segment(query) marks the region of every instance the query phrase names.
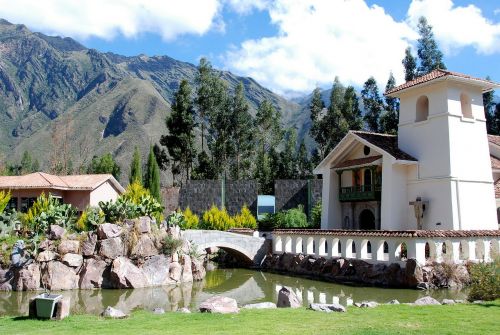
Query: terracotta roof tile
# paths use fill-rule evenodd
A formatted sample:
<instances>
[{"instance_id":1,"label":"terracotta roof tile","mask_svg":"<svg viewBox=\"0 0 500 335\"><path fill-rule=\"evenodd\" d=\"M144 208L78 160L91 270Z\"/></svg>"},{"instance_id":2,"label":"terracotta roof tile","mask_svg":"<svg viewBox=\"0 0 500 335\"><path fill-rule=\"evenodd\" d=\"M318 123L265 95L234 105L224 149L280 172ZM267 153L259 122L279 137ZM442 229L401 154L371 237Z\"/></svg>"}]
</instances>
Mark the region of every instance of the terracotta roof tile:
<instances>
[{"instance_id":1,"label":"terracotta roof tile","mask_svg":"<svg viewBox=\"0 0 500 335\"><path fill-rule=\"evenodd\" d=\"M449 238L472 237L500 237L500 230L416 230L400 231L378 230L323 230L311 229L307 230L303 229L281 229L272 231L274 235L318 235L337 236L342 237L342 236L365 237L402 237L425 238Z\"/></svg>"},{"instance_id":2,"label":"terracotta roof tile","mask_svg":"<svg viewBox=\"0 0 500 335\"><path fill-rule=\"evenodd\" d=\"M497 158L491 155L490 156L491 165L492 169L500 169L500 159Z\"/></svg>"},{"instance_id":3,"label":"terracotta roof tile","mask_svg":"<svg viewBox=\"0 0 500 335\"><path fill-rule=\"evenodd\" d=\"M500 178L496 180L494 184L495 193L495 197L496 199L500 198Z\"/></svg>"},{"instance_id":4,"label":"terracotta roof tile","mask_svg":"<svg viewBox=\"0 0 500 335\"><path fill-rule=\"evenodd\" d=\"M488 135L488 140L489 142L494 144L498 146L500 146L500 136L492 135Z\"/></svg>"},{"instance_id":5,"label":"terracotta roof tile","mask_svg":"<svg viewBox=\"0 0 500 335\"><path fill-rule=\"evenodd\" d=\"M95 188L112 177L110 174L80 175L58 176L40 172L33 173L21 176L0 176L0 189L12 189L35 188L51 188L67 190L73 189L80 190L91 190Z\"/></svg>"},{"instance_id":6,"label":"terracotta roof tile","mask_svg":"<svg viewBox=\"0 0 500 335\"><path fill-rule=\"evenodd\" d=\"M369 142L379 148L388 153L394 157L399 160L418 161L417 159L399 149L398 146L398 140L397 136L393 135L375 133L363 131L350 131L354 134Z\"/></svg>"},{"instance_id":7,"label":"terracotta roof tile","mask_svg":"<svg viewBox=\"0 0 500 335\"><path fill-rule=\"evenodd\" d=\"M440 69L436 69L427 74L423 75L396 87L385 92L385 95L389 95L403 90L418 85L435 80L439 78L448 76L461 78L479 81L485 84L491 84L491 87L495 87L498 85L493 82L463 74L451 71Z\"/></svg>"},{"instance_id":8,"label":"terracotta roof tile","mask_svg":"<svg viewBox=\"0 0 500 335\"><path fill-rule=\"evenodd\" d=\"M377 156L366 157L357 159L347 160L340 163L333 167L336 168L341 168L357 166L368 164L376 161L382 157L381 155L377 155Z\"/></svg>"}]
</instances>

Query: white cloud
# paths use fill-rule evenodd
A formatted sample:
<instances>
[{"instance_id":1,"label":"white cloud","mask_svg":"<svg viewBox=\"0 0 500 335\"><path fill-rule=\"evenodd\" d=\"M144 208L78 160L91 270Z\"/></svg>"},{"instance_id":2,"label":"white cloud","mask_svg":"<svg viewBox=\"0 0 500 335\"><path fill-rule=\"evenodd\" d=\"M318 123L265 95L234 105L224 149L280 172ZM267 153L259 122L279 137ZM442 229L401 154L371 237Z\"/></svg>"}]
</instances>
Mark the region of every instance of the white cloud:
<instances>
[{"instance_id":1,"label":"white cloud","mask_svg":"<svg viewBox=\"0 0 500 335\"><path fill-rule=\"evenodd\" d=\"M267 8L271 1L269 0L226 0L229 6L236 12L240 14L246 14L250 13L254 9L261 10L265 10L263 9Z\"/></svg>"},{"instance_id":2,"label":"white cloud","mask_svg":"<svg viewBox=\"0 0 500 335\"><path fill-rule=\"evenodd\" d=\"M399 79L403 79L403 69L401 63L408 41L416 38L415 32L404 22L397 22L379 6L368 6L363 0L310 0L298 1L276 0L268 9L273 24L277 25L279 32L277 36L244 41L238 48L227 52L225 60L226 67L238 73L251 76L265 86L277 92L289 95L311 91L317 85L330 85L337 75L343 83L361 86L372 74L381 86L386 83L390 70Z\"/></svg>"},{"instance_id":3,"label":"white cloud","mask_svg":"<svg viewBox=\"0 0 500 335\"><path fill-rule=\"evenodd\" d=\"M121 33L127 38L134 37L141 33L152 32L160 35L166 40L170 40L182 34L193 34L202 35L212 28L222 29L223 25L218 13L220 9L220 0L180 0L59 0L0 0L0 17L16 23L23 23L33 29L47 33L84 38L94 36L106 39L111 39Z\"/></svg>"},{"instance_id":4,"label":"white cloud","mask_svg":"<svg viewBox=\"0 0 500 335\"><path fill-rule=\"evenodd\" d=\"M408 11L408 22L415 27L420 16L425 16L433 27L433 31L440 46L446 54L452 54L467 46L471 46L475 48L477 52L485 54L500 52L500 23L494 23L484 17L480 9L474 5L462 6L455 6L451 0L413 0Z\"/></svg>"}]
</instances>

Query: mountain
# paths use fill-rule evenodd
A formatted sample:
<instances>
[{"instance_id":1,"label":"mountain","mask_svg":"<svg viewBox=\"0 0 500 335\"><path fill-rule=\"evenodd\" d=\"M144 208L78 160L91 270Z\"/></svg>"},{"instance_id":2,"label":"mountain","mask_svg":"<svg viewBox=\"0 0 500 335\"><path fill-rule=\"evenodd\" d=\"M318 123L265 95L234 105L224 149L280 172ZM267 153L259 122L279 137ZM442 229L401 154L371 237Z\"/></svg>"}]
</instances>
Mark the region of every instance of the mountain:
<instances>
[{"instance_id":1,"label":"mountain","mask_svg":"<svg viewBox=\"0 0 500 335\"><path fill-rule=\"evenodd\" d=\"M74 166L88 164L92 156L112 152L122 169L122 181L126 181L134 146L138 146L145 157L150 143L157 143L161 135L166 132L165 118L171 111L172 97L184 78L193 84L197 66L165 56L150 57L143 55L128 57L111 53L103 53L86 47L70 38L54 37L30 31L26 26L13 24L0 19L0 154L8 161L17 161L26 149L46 168L56 149L60 149L57 155L69 154ZM297 128L302 136L307 133L309 116L298 103L289 101L265 88L250 78L237 76L227 71L219 71L220 75L227 83L232 91L241 80L253 114L264 99L270 100L281 112L284 126Z\"/></svg>"}]
</instances>

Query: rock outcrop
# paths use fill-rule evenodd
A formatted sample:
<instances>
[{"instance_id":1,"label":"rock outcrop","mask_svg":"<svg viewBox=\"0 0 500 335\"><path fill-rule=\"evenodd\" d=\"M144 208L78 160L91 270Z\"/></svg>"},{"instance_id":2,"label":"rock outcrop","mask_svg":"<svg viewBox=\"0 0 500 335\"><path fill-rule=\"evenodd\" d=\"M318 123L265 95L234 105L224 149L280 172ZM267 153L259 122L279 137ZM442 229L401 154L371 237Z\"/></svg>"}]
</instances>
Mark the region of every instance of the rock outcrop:
<instances>
[{"instance_id":1,"label":"rock outcrop","mask_svg":"<svg viewBox=\"0 0 500 335\"><path fill-rule=\"evenodd\" d=\"M239 311L236 300L227 297L219 296L213 296L202 303L199 307L200 312L228 314L226 313L238 313Z\"/></svg>"},{"instance_id":2,"label":"rock outcrop","mask_svg":"<svg viewBox=\"0 0 500 335\"><path fill-rule=\"evenodd\" d=\"M279 292L278 294L277 307L280 308L288 308L286 307L295 308L300 308L302 305L296 294L292 291L285 287L282 287Z\"/></svg>"}]
</instances>

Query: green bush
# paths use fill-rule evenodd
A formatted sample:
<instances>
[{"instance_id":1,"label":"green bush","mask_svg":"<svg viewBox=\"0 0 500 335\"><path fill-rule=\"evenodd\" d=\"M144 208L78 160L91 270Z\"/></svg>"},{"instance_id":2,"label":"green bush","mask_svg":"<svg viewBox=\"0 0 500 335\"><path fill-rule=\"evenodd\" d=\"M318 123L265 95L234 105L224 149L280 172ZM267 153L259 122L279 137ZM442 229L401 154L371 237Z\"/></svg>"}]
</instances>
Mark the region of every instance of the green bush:
<instances>
[{"instance_id":1,"label":"green bush","mask_svg":"<svg viewBox=\"0 0 500 335\"><path fill-rule=\"evenodd\" d=\"M259 222L259 229L263 230L282 229L305 228L312 228L307 221L307 216L304 212L303 206L299 205L297 208L293 208L288 210L281 211L277 213L273 214L267 214L264 219Z\"/></svg>"},{"instance_id":2,"label":"green bush","mask_svg":"<svg viewBox=\"0 0 500 335\"><path fill-rule=\"evenodd\" d=\"M199 223L200 221L198 216L191 211L189 207L188 207L184 210L183 215L184 216L183 225L180 227L183 229L198 229L199 227Z\"/></svg>"},{"instance_id":3,"label":"green bush","mask_svg":"<svg viewBox=\"0 0 500 335\"><path fill-rule=\"evenodd\" d=\"M163 212L164 208L161 203L156 200L147 189L143 187L140 183L136 181L129 185L124 194L120 197L136 206L135 211L136 212L133 216L137 217L142 216L149 216L156 219L157 222L161 222L163 219Z\"/></svg>"},{"instance_id":4,"label":"green bush","mask_svg":"<svg viewBox=\"0 0 500 335\"><path fill-rule=\"evenodd\" d=\"M204 212L200 226L201 229L214 230L219 230L224 231L229 229L235 227L235 223L234 219L230 216L225 208L220 209L213 205L210 209Z\"/></svg>"},{"instance_id":5,"label":"green bush","mask_svg":"<svg viewBox=\"0 0 500 335\"><path fill-rule=\"evenodd\" d=\"M496 257L494 261L490 263L480 263L472 264L469 269L471 281L470 291L468 297L469 301L482 300L491 301L500 298L500 258Z\"/></svg>"},{"instance_id":6,"label":"green bush","mask_svg":"<svg viewBox=\"0 0 500 335\"><path fill-rule=\"evenodd\" d=\"M26 228L37 234L42 234L46 232L50 225L59 225L69 230L72 229L76 219L76 209L68 204L61 204L58 199L53 197L50 193L48 197L42 193L37 199L33 205L22 218L22 221Z\"/></svg>"},{"instance_id":7,"label":"green bush","mask_svg":"<svg viewBox=\"0 0 500 335\"><path fill-rule=\"evenodd\" d=\"M244 205L240 212L240 213L235 216L234 217L234 223L236 228L247 228L254 229L257 227L257 223L256 219L252 214L246 205Z\"/></svg>"},{"instance_id":8,"label":"green bush","mask_svg":"<svg viewBox=\"0 0 500 335\"><path fill-rule=\"evenodd\" d=\"M311 228L314 228L319 229L321 225L321 221L322 205L321 201L318 201L315 206L311 209Z\"/></svg>"},{"instance_id":9,"label":"green bush","mask_svg":"<svg viewBox=\"0 0 500 335\"><path fill-rule=\"evenodd\" d=\"M129 200L120 196L116 201L106 201L108 202L100 201L98 205L104 214L106 222L113 223L123 222L123 220L128 219L132 219L138 217L137 212L137 206Z\"/></svg>"},{"instance_id":10,"label":"green bush","mask_svg":"<svg viewBox=\"0 0 500 335\"><path fill-rule=\"evenodd\" d=\"M176 252L181 248L183 244L183 240L181 239L176 239L169 235L164 239L162 249L164 254L170 256L174 254Z\"/></svg>"},{"instance_id":11,"label":"green bush","mask_svg":"<svg viewBox=\"0 0 500 335\"><path fill-rule=\"evenodd\" d=\"M16 226L17 225L21 223L19 214L17 211L13 210L7 210L0 213L0 237L10 236L13 233Z\"/></svg>"},{"instance_id":12,"label":"green bush","mask_svg":"<svg viewBox=\"0 0 500 335\"><path fill-rule=\"evenodd\" d=\"M4 211L11 198L11 194L10 191L6 192L4 191L0 191L0 214Z\"/></svg>"},{"instance_id":13,"label":"green bush","mask_svg":"<svg viewBox=\"0 0 500 335\"><path fill-rule=\"evenodd\" d=\"M105 219L104 212L98 207L89 207L85 209L85 210L77 221L74 228L78 231L89 231L93 230L100 224L104 223Z\"/></svg>"}]
</instances>

